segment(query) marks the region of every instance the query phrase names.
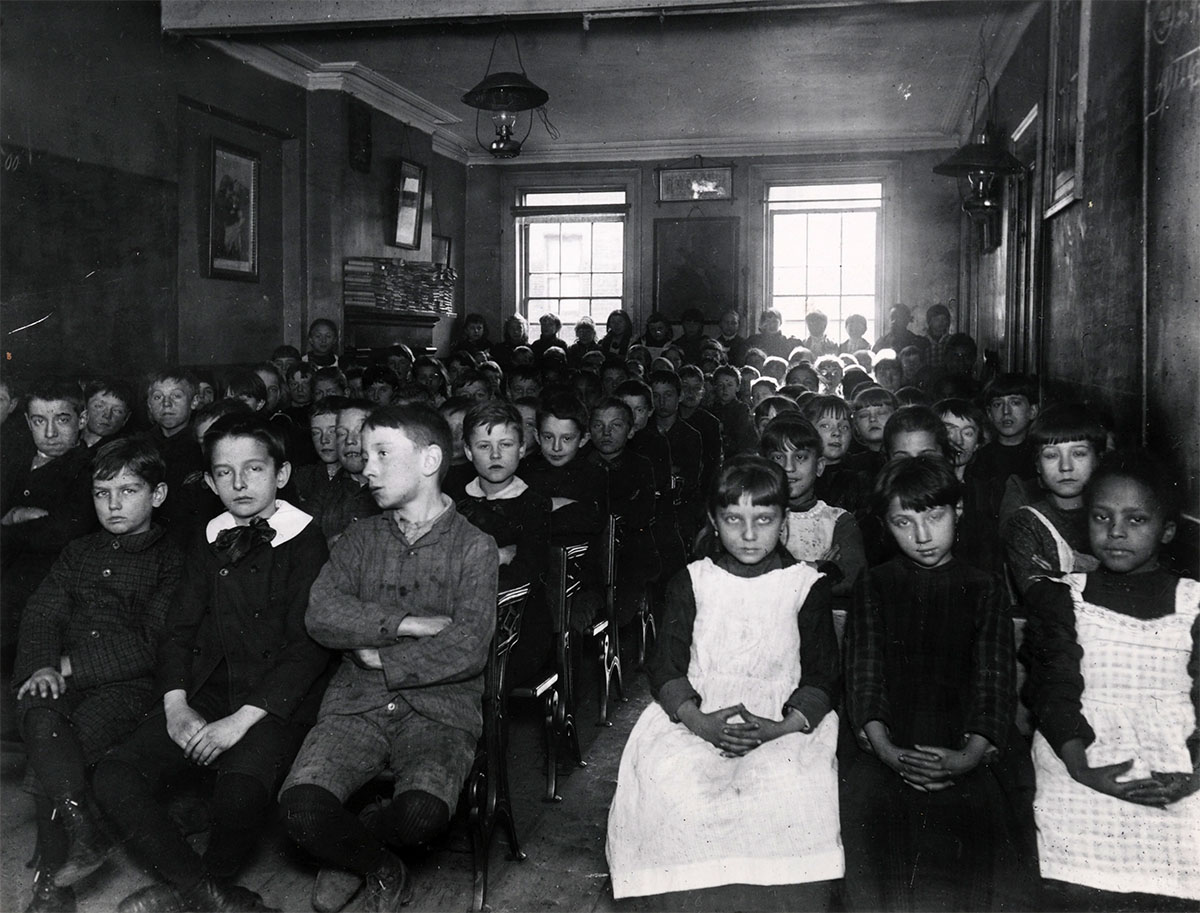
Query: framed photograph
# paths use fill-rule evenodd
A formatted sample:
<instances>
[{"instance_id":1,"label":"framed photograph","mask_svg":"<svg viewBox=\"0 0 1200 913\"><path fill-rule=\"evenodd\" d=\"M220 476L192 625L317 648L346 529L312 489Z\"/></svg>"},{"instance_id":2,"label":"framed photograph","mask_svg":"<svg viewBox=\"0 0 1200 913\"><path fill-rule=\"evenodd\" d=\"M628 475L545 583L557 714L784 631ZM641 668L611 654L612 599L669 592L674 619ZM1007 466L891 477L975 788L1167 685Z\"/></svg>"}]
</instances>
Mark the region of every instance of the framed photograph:
<instances>
[{"instance_id":1,"label":"framed photograph","mask_svg":"<svg viewBox=\"0 0 1200 913\"><path fill-rule=\"evenodd\" d=\"M210 277L251 281L259 280L258 239L260 159L254 152L214 140L212 146L208 263Z\"/></svg>"},{"instance_id":2,"label":"framed photograph","mask_svg":"<svg viewBox=\"0 0 1200 913\"><path fill-rule=\"evenodd\" d=\"M676 168L657 168L658 202L688 202L710 200L733 200L732 182L733 165L723 166Z\"/></svg>"},{"instance_id":3,"label":"framed photograph","mask_svg":"<svg viewBox=\"0 0 1200 913\"><path fill-rule=\"evenodd\" d=\"M432 262L441 266L448 267L451 265L450 259L451 253L452 238L446 236L432 235Z\"/></svg>"},{"instance_id":4,"label":"framed photograph","mask_svg":"<svg viewBox=\"0 0 1200 913\"><path fill-rule=\"evenodd\" d=\"M1084 128L1088 102L1089 38L1093 0L1062 0L1050 5L1050 43L1049 76L1051 83L1047 95L1045 154L1046 158L1045 219L1074 201L1083 198L1083 174L1085 155Z\"/></svg>"},{"instance_id":5,"label":"framed photograph","mask_svg":"<svg viewBox=\"0 0 1200 913\"><path fill-rule=\"evenodd\" d=\"M656 219L654 228L655 308L673 321L678 321L685 310L695 307L704 312L707 323L716 323L725 310L736 307L737 295L739 218L691 218L687 219Z\"/></svg>"},{"instance_id":6,"label":"framed photograph","mask_svg":"<svg viewBox=\"0 0 1200 913\"><path fill-rule=\"evenodd\" d=\"M402 159L398 164L396 180L392 190L393 203L392 207L394 215L389 232L388 243L397 247L414 250L419 249L423 216L425 187L425 167Z\"/></svg>"}]
</instances>

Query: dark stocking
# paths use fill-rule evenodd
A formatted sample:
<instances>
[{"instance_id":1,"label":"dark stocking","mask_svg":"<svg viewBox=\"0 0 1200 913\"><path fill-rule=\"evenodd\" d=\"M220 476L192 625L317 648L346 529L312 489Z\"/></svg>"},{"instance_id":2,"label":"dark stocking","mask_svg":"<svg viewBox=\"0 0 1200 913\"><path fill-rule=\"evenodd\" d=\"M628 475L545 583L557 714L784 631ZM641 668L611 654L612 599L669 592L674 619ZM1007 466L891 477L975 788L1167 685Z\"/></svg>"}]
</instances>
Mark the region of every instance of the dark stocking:
<instances>
[{"instance_id":1,"label":"dark stocking","mask_svg":"<svg viewBox=\"0 0 1200 913\"><path fill-rule=\"evenodd\" d=\"M211 801L212 823L207 848L203 858L204 867L213 878L223 884L231 883L254 850L272 798L259 780L249 775L238 773L224 773L218 776Z\"/></svg>"},{"instance_id":2,"label":"dark stocking","mask_svg":"<svg viewBox=\"0 0 1200 913\"><path fill-rule=\"evenodd\" d=\"M64 715L51 708L35 707L23 713L22 732L29 760L46 795L54 799L80 796L86 788L86 763L72 726Z\"/></svg>"},{"instance_id":3,"label":"dark stocking","mask_svg":"<svg viewBox=\"0 0 1200 913\"><path fill-rule=\"evenodd\" d=\"M366 829L357 816L347 811L337 797L329 791L315 785L301 784L287 789L279 799L284 823L288 833L294 841L322 863L358 873L364 877L380 866L388 855L385 846Z\"/></svg>"}]
</instances>

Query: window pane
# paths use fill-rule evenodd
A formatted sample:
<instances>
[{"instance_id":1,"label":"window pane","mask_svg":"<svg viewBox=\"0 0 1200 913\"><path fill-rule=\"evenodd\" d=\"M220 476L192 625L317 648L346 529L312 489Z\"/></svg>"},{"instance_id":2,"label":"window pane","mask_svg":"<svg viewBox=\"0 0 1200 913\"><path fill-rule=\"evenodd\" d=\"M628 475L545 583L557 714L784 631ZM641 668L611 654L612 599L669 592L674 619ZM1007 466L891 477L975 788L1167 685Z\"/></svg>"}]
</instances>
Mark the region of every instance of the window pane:
<instances>
[{"instance_id":1,"label":"window pane","mask_svg":"<svg viewBox=\"0 0 1200 913\"><path fill-rule=\"evenodd\" d=\"M559 226L552 224L537 224L526 226L529 260L529 267L531 271L542 272L558 268L558 246Z\"/></svg>"},{"instance_id":2,"label":"window pane","mask_svg":"<svg viewBox=\"0 0 1200 913\"><path fill-rule=\"evenodd\" d=\"M838 264L826 265L815 260L819 265L810 265L808 276L809 281L807 290L809 295L836 295L841 291L840 278L841 271Z\"/></svg>"},{"instance_id":3,"label":"window pane","mask_svg":"<svg viewBox=\"0 0 1200 913\"><path fill-rule=\"evenodd\" d=\"M620 222L601 222L592 224L593 242L593 251L592 268L598 271L621 273L622 269L624 224Z\"/></svg>"},{"instance_id":4,"label":"window pane","mask_svg":"<svg viewBox=\"0 0 1200 913\"><path fill-rule=\"evenodd\" d=\"M622 204L626 202L625 190L605 190L603 191L544 191L523 193L520 204L527 206L559 206L568 207L585 205Z\"/></svg>"},{"instance_id":5,"label":"window pane","mask_svg":"<svg viewBox=\"0 0 1200 913\"><path fill-rule=\"evenodd\" d=\"M574 272L591 270L591 225L587 223L570 223L562 225L562 239L561 270Z\"/></svg>"},{"instance_id":6,"label":"window pane","mask_svg":"<svg viewBox=\"0 0 1200 913\"><path fill-rule=\"evenodd\" d=\"M613 296L619 296L622 292L622 276L618 273L597 273L592 275L592 293L596 295Z\"/></svg>"},{"instance_id":7,"label":"window pane","mask_svg":"<svg viewBox=\"0 0 1200 913\"><path fill-rule=\"evenodd\" d=\"M768 190L768 202L794 201L817 202L831 202L837 204L850 201L862 200L878 202L882 201L882 183L861 183L859 184L811 184L783 186L771 186Z\"/></svg>"},{"instance_id":8,"label":"window pane","mask_svg":"<svg viewBox=\"0 0 1200 913\"><path fill-rule=\"evenodd\" d=\"M590 274L578 273L563 273L560 294L564 296L576 297L589 296L591 292L591 279Z\"/></svg>"},{"instance_id":9,"label":"window pane","mask_svg":"<svg viewBox=\"0 0 1200 913\"><path fill-rule=\"evenodd\" d=\"M804 214L777 214L772 217L775 264L779 266L802 266L805 262L805 248L807 241L807 228L808 216Z\"/></svg>"},{"instance_id":10,"label":"window pane","mask_svg":"<svg viewBox=\"0 0 1200 913\"><path fill-rule=\"evenodd\" d=\"M798 296L806 293L805 271L801 268L778 268L774 271L773 286L773 293L777 296Z\"/></svg>"}]
</instances>

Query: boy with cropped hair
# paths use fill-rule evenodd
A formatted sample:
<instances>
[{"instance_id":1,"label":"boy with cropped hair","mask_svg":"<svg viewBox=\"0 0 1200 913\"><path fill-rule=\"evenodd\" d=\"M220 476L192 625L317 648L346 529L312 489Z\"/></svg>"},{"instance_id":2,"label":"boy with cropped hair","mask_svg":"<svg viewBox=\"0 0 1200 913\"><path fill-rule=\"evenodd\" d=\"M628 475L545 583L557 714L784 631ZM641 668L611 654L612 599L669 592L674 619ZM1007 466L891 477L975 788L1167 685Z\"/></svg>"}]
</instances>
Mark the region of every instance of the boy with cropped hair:
<instances>
[{"instance_id":1,"label":"boy with cropped hair","mask_svg":"<svg viewBox=\"0 0 1200 913\"><path fill-rule=\"evenodd\" d=\"M752 417L747 405L737 398L741 380L740 372L731 366L723 365L713 372L714 403L713 413L722 425L722 443L724 455L728 458L738 453L754 451L757 441Z\"/></svg>"},{"instance_id":2,"label":"boy with cropped hair","mask_svg":"<svg viewBox=\"0 0 1200 913\"><path fill-rule=\"evenodd\" d=\"M186 555L183 580L170 607L158 651L156 687L163 709L147 717L124 743L100 760L94 778L95 796L128 845L152 868L157 881L127 897L119 908L124 913L178 910L266 910L260 896L233 883L255 848L279 783L314 717L323 689L330 655L310 638L303 625L311 584L328 556L325 541L311 516L276 496L290 476L283 437L260 417L232 415L216 421L204 438L207 483L227 509L207 524ZM204 855L195 852L173 823L158 791L178 777L199 778L207 768L216 771L211 797L213 823Z\"/></svg>"},{"instance_id":3,"label":"boy with cropped hair","mask_svg":"<svg viewBox=\"0 0 1200 913\"><path fill-rule=\"evenodd\" d=\"M279 796L285 824L291 838L327 866L355 874L367 883L367 910L395 910L412 892L401 856L445 831L472 763L482 726L483 677L496 621L498 558L495 542L460 515L440 486L449 465L450 430L445 420L427 405L383 407L364 422L365 474L382 513L348 528L312 588L307 624L314 638L342 655L314 727L308 735ZM356 790L388 768L393 776L393 799L369 828L343 805Z\"/></svg>"},{"instance_id":4,"label":"boy with cropped hair","mask_svg":"<svg viewBox=\"0 0 1200 913\"><path fill-rule=\"evenodd\" d=\"M134 394L131 386L121 380L113 378L99 378L88 382L83 389L87 421L82 433L83 443L93 454L98 447L119 435L125 427L134 407Z\"/></svg>"},{"instance_id":5,"label":"boy with cropped hair","mask_svg":"<svg viewBox=\"0 0 1200 913\"><path fill-rule=\"evenodd\" d=\"M566 392L554 392L544 397L537 416L540 451L522 462L521 473L531 489L549 498L553 514L551 523L552 539L561 544L574 544L589 540L599 532L603 524L601 513L602 492L605 481L604 473L583 457L589 440L589 415L586 405L574 395Z\"/></svg>"},{"instance_id":6,"label":"boy with cropped hair","mask_svg":"<svg viewBox=\"0 0 1200 913\"><path fill-rule=\"evenodd\" d=\"M26 788L34 794L38 841L32 910L59 910L74 906L73 884L97 869L107 856L108 844L88 805L88 770L108 748L130 734L152 702L156 644L182 574L183 555L153 520L153 511L167 498L166 465L156 448L143 438L122 438L99 447L91 471L94 508L103 530L69 542L26 606L13 675L27 757Z\"/></svg>"},{"instance_id":7,"label":"boy with cropped hair","mask_svg":"<svg viewBox=\"0 0 1200 913\"><path fill-rule=\"evenodd\" d=\"M815 358L830 354L836 355L839 349L838 344L825 334L828 327L828 318L821 310L814 310L805 315L805 322L809 333L808 337L801 341L800 345L812 352Z\"/></svg>"},{"instance_id":8,"label":"boy with cropped hair","mask_svg":"<svg viewBox=\"0 0 1200 913\"><path fill-rule=\"evenodd\" d=\"M313 516L331 546L347 527L360 519L378 514L378 507L370 491L364 472L366 457L363 447L362 428L373 407L367 400L341 400L336 402L332 431L334 440L335 462L336 469L325 484L316 485L305 507ZM327 426L328 418L317 418L323 428Z\"/></svg>"}]
</instances>

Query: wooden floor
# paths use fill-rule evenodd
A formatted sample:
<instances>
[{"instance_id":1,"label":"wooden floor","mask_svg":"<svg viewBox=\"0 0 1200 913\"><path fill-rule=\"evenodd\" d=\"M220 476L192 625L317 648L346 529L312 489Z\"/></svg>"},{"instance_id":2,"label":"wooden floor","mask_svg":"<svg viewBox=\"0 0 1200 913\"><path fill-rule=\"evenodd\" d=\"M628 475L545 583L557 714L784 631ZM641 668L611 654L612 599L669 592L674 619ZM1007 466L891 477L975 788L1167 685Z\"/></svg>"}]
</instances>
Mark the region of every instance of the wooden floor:
<instances>
[{"instance_id":1,"label":"wooden floor","mask_svg":"<svg viewBox=\"0 0 1200 913\"><path fill-rule=\"evenodd\" d=\"M498 830L492 849L487 907L495 911L608 911L621 909L612 899L604 848L607 811L614 791L621 750L638 715L650 699L644 674L633 674L627 682L630 702L616 705L609 729L595 726L595 700L590 691L583 696L580 729L588 765L560 779L561 803L543 802L544 782L539 724L532 708L514 704L509 766L518 836L527 858L521 862L509 861L504 834ZM22 911L30 900L32 871L25 866L34 844L33 802L21 788L25 757L18 747L6 744L0 774L0 913ZM310 896L315 868L291 848L286 837L276 826L242 876L241 883L261 893L268 904L295 913L311 911ZM416 890L410 911L467 911L472 903L472 863L465 832L452 833L447 844L411 866ZM78 913L111 913L123 897L151 880L121 852L99 872L78 886ZM347 909L357 909L357 898Z\"/></svg>"}]
</instances>

